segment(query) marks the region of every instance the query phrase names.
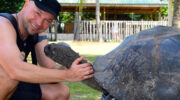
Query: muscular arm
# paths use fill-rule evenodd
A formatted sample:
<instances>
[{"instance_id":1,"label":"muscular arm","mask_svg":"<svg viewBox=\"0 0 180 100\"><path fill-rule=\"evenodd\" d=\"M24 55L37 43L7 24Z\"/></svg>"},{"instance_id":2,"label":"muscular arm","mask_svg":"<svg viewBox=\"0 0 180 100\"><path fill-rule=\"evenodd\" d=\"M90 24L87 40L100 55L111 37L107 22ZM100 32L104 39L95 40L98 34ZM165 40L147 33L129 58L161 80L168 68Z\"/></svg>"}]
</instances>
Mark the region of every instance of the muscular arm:
<instances>
[{"instance_id":1,"label":"muscular arm","mask_svg":"<svg viewBox=\"0 0 180 100\"><path fill-rule=\"evenodd\" d=\"M56 63L48 57L45 55L44 51L44 47L48 44L48 40L46 38L45 40L41 40L43 41L37 43L35 47L36 55L38 62L40 66L43 66L47 68L51 68L52 69L57 67ZM44 33L40 33L39 36L43 36L47 34Z\"/></svg>"},{"instance_id":2,"label":"muscular arm","mask_svg":"<svg viewBox=\"0 0 180 100\"><path fill-rule=\"evenodd\" d=\"M25 62L21 59L20 52L16 44L16 33L13 27L9 21L9 23L5 22L0 22L0 65L9 76L10 78L15 80L33 83L47 83L51 82L70 81L80 81L80 80L92 77L92 75L89 75L90 69L89 65L87 64L78 65L79 61L83 60L82 59L82 58L77 59L73 64L70 70L63 70L49 69L41 67L31 64Z\"/></svg>"}]
</instances>

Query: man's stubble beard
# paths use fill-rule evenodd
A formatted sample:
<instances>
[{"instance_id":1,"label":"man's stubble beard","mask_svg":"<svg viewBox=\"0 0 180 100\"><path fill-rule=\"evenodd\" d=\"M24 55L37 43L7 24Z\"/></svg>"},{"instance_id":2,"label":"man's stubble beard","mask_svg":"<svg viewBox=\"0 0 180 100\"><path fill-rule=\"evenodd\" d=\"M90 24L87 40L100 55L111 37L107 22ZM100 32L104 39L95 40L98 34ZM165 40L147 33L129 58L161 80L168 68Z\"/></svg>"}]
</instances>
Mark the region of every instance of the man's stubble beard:
<instances>
[{"instance_id":1,"label":"man's stubble beard","mask_svg":"<svg viewBox=\"0 0 180 100\"><path fill-rule=\"evenodd\" d=\"M29 32L31 31L27 29L29 29L29 25L24 22L26 21L23 21L23 26L25 30L27 36L28 35L33 35L43 32L45 32L45 30L40 30L37 32Z\"/></svg>"},{"instance_id":2,"label":"man's stubble beard","mask_svg":"<svg viewBox=\"0 0 180 100\"><path fill-rule=\"evenodd\" d=\"M23 17L23 19L22 24L25 31L25 35L28 35L26 36L31 35L28 29L29 26L28 25L25 21Z\"/></svg>"}]
</instances>

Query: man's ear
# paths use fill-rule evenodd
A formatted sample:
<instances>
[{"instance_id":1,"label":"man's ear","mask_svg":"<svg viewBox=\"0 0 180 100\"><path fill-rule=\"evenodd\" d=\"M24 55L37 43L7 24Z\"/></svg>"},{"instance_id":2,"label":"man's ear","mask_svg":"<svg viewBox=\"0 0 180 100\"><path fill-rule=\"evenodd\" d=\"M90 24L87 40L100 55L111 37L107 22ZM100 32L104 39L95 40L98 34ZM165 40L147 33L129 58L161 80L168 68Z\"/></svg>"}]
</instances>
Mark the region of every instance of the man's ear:
<instances>
[{"instance_id":1,"label":"man's ear","mask_svg":"<svg viewBox=\"0 0 180 100\"><path fill-rule=\"evenodd\" d=\"M26 0L26 1L23 7L23 10L27 8L30 0Z\"/></svg>"}]
</instances>

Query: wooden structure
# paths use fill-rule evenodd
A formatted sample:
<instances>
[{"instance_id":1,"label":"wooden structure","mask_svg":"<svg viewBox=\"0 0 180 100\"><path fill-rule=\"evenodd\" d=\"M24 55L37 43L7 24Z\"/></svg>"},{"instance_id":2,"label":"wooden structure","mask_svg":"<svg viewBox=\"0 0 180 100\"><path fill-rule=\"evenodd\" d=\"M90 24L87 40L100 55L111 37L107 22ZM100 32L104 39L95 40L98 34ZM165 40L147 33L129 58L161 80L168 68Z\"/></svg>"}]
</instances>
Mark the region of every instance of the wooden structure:
<instances>
[{"instance_id":1,"label":"wooden structure","mask_svg":"<svg viewBox=\"0 0 180 100\"><path fill-rule=\"evenodd\" d=\"M99 0L100 8L101 15L103 15L103 17L101 17L100 26L100 28L99 28L102 33L103 37L103 40L108 41L117 40L124 40L124 38L132 34L134 34L142 30L146 29L159 25L167 25L167 22L157 21L120 21L119 19L115 19L116 21L109 21L111 20L108 16L112 15L112 14L116 15L117 14L150 14L152 17L153 13L155 13L159 12L159 20L161 16L160 10L161 7L169 6L167 0ZM98 38L99 37L95 29L97 27L94 21L81 21L80 24L80 40L96 41ZM62 7L61 13L62 12L78 12L79 5L79 0L58 0ZM96 12L96 0L85 0L85 2L83 4L83 12ZM118 27L119 29L117 34L115 38L112 33L112 29L114 25L117 21L118 24ZM72 30L74 29L70 29L68 30ZM69 27L67 26L66 26L64 27Z\"/></svg>"},{"instance_id":2,"label":"wooden structure","mask_svg":"<svg viewBox=\"0 0 180 100\"><path fill-rule=\"evenodd\" d=\"M168 6L168 4L167 0L99 0L100 6L100 11L104 17L105 15L104 20L109 20L107 19L106 19L106 15L111 14L122 14L126 13L141 14L153 14L155 12L159 12L160 8L166 6ZM62 12L74 12L78 11L79 4L79 0L59 0L59 1L62 6ZM85 2L83 4L83 12L95 12L96 8L96 0L85 0Z\"/></svg>"}]
</instances>

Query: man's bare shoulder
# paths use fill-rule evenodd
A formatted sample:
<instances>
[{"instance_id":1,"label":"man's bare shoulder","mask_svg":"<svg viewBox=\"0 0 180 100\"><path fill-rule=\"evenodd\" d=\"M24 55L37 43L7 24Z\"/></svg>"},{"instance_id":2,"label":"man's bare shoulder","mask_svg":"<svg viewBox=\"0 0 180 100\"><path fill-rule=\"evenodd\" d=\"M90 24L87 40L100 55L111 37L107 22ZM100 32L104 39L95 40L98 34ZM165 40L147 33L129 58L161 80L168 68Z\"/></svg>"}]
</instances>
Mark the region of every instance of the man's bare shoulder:
<instances>
[{"instance_id":1,"label":"man's bare shoulder","mask_svg":"<svg viewBox=\"0 0 180 100\"><path fill-rule=\"evenodd\" d=\"M3 17L0 17L0 41L3 40L7 40L7 39L11 40L15 40L16 38L16 32L13 26L9 20Z\"/></svg>"},{"instance_id":2,"label":"man's bare shoulder","mask_svg":"<svg viewBox=\"0 0 180 100\"><path fill-rule=\"evenodd\" d=\"M0 25L7 24L9 24L10 26L11 23L7 18L0 16Z\"/></svg>"},{"instance_id":3,"label":"man's bare shoulder","mask_svg":"<svg viewBox=\"0 0 180 100\"><path fill-rule=\"evenodd\" d=\"M12 65L16 62L22 60L20 54L20 52L17 46L16 39L16 32L13 26L9 20L4 18L0 17L0 56L1 54L0 59L0 65L4 65L1 67L5 68L7 67L8 68L11 68L9 67L6 66L9 66L12 64ZM11 70L7 69L6 70L7 72L7 70L9 71ZM18 60L15 60L16 59Z\"/></svg>"}]
</instances>

